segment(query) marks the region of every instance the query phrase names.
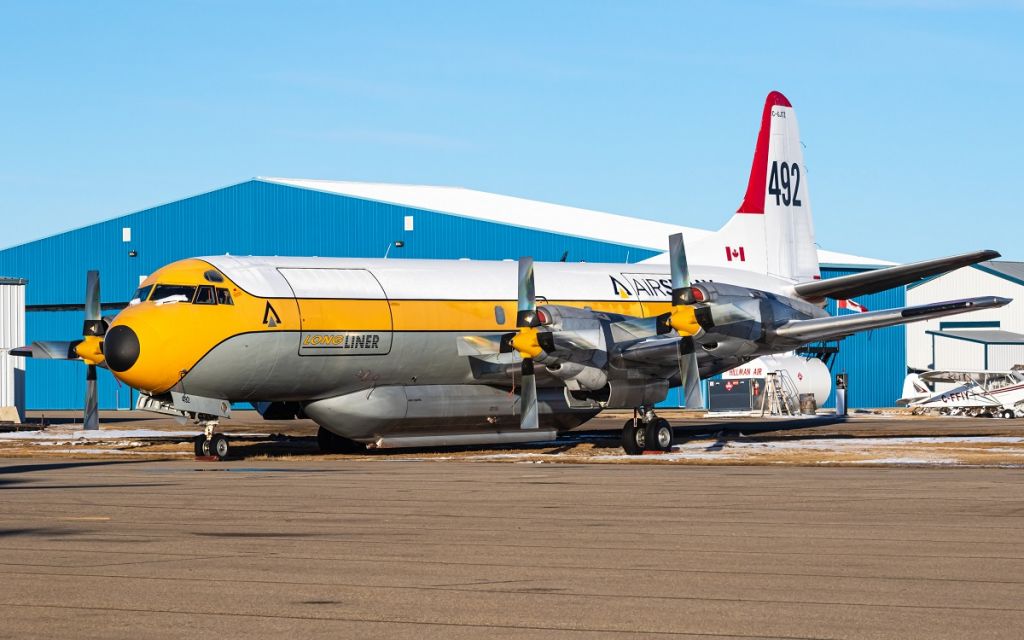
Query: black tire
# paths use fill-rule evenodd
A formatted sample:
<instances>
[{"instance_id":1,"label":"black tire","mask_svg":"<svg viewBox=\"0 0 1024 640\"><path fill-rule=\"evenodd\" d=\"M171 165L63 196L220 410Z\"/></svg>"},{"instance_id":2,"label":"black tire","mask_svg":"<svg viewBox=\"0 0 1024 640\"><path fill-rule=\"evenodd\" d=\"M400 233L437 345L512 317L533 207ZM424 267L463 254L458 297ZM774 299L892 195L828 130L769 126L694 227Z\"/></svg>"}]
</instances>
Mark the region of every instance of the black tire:
<instances>
[{"instance_id":1,"label":"black tire","mask_svg":"<svg viewBox=\"0 0 1024 640\"><path fill-rule=\"evenodd\" d=\"M212 455L220 460L226 459L229 455L230 448L228 440L223 434L216 434L210 441L209 448L211 453L208 455Z\"/></svg>"},{"instance_id":2,"label":"black tire","mask_svg":"<svg viewBox=\"0 0 1024 640\"><path fill-rule=\"evenodd\" d=\"M646 426L645 442L647 450L652 451L670 451L673 443L673 431L669 422L662 418L657 418Z\"/></svg>"},{"instance_id":3,"label":"black tire","mask_svg":"<svg viewBox=\"0 0 1024 640\"><path fill-rule=\"evenodd\" d=\"M1015 417L1015 413L1013 410L1007 409L1002 412L1002 417L1005 419L1012 419Z\"/></svg>"},{"instance_id":4,"label":"black tire","mask_svg":"<svg viewBox=\"0 0 1024 640\"><path fill-rule=\"evenodd\" d=\"M204 453L204 443L206 443L206 439L205 435L200 435L193 438L195 457L202 457L208 455L207 453Z\"/></svg>"},{"instance_id":5,"label":"black tire","mask_svg":"<svg viewBox=\"0 0 1024 640\"><path fill-rule=\"evenodd\" d=\"M366 453L367 449L365 444L360 443L337 435L323 427L319 427L317 434L317 438L318 446L321 452L327 454L355 454Z\"/></svg>"},{"instance_id":6,"label":"black tire","mask_svg":"<svg viewBox=\"0 0 1024 640\"><path fill-rule=\"evenodd\" d=\"M643 423L636 423L632 420L628 420L623 427L622 438L622 445L626 454L631 455L641 455L645 449L646 435Z\"/></svg>"}]
</instances>

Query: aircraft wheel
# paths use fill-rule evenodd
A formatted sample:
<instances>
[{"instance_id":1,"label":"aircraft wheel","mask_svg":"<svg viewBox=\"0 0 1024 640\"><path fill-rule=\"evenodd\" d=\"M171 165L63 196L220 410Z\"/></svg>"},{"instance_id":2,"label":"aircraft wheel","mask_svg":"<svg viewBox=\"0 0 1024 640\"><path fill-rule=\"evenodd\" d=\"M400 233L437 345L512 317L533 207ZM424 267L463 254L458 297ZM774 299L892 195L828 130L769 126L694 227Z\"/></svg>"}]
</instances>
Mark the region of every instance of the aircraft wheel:
<instances>
[{"instance_id":1,"label":"aircraft wheel","mask_svg":"<svg viewBox=\"0 0 1024 640\"><path fill-rule=\"evenodd\" d=\"M638 455L642 454L646 447L646 433L645 426L641 423L634 424L634 420L627 420L623 428L622 437L622 445L626 454L631 455Z\"/></svg>"},{"instance_id":2,"label":"aircraft wheel","mask_svg":"<svg viewBox=\"0 0 1024 640\"><path fill-rule=\"evenodd\" d=\"M1011 419L1015 418L1015 414L1013 410L1007 409L1002 412L1002 417L1006 419Z\"/></svg>"},{"instance_id":3,"label":"aircraft wheel","mask_svg":"<svg viewBox=\"0 0 1024 640\"><path fill-rule=\"evenodd\" d=\"M201 457L209 455L208 451L207 439L204 435L200 435L193 438L194 448L194 452L196 457ZM204 452L204 446L207 446L207 447Z\"/></svg>"},{"instance_id":4,"label":"aircraft wheel","mask_svg":"<svg viewBox=\"0 0 1024 640\"><path fill-rule=\"evenodd\" d=\"M221 460L226 459L229 453L229 446L228 439L222 434L215 434L212 439L209 440L209 445L210 454Z\"/></svg>"},{"instance_id":5,"label":"aircraft wheel","mask_svg":"<svg viewBox=\"0 0 1024 640\"><path fill-rule=\"evenodd\" d=\"M673 438L673 431L669 422L665 419L661 418L657 418L646 426L645 440L646 450L657 451L667 451L671 450Z\"/></svg>"}]
</instances>

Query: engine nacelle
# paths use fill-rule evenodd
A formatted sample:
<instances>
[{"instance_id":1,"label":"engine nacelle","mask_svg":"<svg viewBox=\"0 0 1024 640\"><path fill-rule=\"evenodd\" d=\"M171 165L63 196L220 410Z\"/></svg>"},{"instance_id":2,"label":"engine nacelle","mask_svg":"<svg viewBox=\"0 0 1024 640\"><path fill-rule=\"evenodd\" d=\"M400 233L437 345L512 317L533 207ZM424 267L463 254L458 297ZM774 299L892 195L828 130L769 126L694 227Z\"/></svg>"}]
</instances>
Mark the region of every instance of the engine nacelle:
<instances>
[{"instance_id":1,"label":"engine nacelle","mask_svg":"<svg viewBox=\"0 0 1024 640\"><path fill-rule=\"evenodd\" d=\"M596 367L570 362L565 362L545 367L547 372L565 382L567 388L574 391L582 389L594 391L601 389L608 383L608 376L607 372Z\"/></svg>"},{"instance_id":2,"label":"engine nacelle","mask_svg":"<svg viewBox=\"0 0 1024 640\"><path fill-rule=\"evenodd\" d=\"M795 299L755 289L719 283L699 282L694 287L699 304L695 315L706 333L697 340L708 351L719 349L718 354L734 351L727 346L732 344L740 351L752 352L751 345L743 346L744 342L763 343L772 330L792 320L826 315L818 306Z\"/></svg>"},{"instance_id":3,"label":"engine nacelle","mask_svg":"<svg viewBox=\"0 0 1024 640\"><path fill-rule=\"evenodd\" d=\"M628 409L642 406L652 407L658 403L664 401L667 396L669 388L669 381L661 379L651 380L613 380L609 382L607 399L603 403L604 408L611 409Z\"/></svg>"},{"instance_id":4,"label":"engine nacelle","mask_svg":"<svg viewBox=\"0 0 1024 640\"><path fill-rule=\"evenodd\" d=\"M541 324L538 340L545 353L534 359L539 363L547 365L549 372L564 380L578 379L594 381L595 372L588 372L583 369L603 370L608 361L605 325L610 320L606 314L600 314L588 309L555 305L541 305L536 312ZM583 365L584 369L573 366L562 371L559 365ZM594 382L580 382L586 387Z\"/></svg>"}]
</instances>

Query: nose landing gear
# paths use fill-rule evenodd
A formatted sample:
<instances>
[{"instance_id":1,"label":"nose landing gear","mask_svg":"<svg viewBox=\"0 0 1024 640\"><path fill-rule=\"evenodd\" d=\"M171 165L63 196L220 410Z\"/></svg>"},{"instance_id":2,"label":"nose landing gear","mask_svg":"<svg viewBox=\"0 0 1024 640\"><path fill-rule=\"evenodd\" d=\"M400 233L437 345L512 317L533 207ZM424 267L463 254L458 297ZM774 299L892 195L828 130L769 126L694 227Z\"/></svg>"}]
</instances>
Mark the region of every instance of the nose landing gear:
<instances>
[{"instance_id":1,"label":"nose landing gear","mask_svg":"<svg viewBox=\"0 0 1024 640\"><path fill-rule=\"evenodd\" d=\"M195 455L197 459L201 459L215 461L221 461L228 457L230 449L228 440L226 436L215 431L218 424L217 420L203 422L205 426L204 434L197 436L194 440Z\"/></svg>"},{"instance_id":2,"label":"nose landing gear","mask_svg":"<svg viewBox=\"0 0 1024 640\"><path fill-rule=\"evenodd\" d=\"M628 455L639 455L645 452L666 452L671 450L673 439L673 431L669 422L663 418L658 418L652 410L641 407L634 411L634 417L624 424L622 436L623 448Z\"/></svg>"}]
</instances>

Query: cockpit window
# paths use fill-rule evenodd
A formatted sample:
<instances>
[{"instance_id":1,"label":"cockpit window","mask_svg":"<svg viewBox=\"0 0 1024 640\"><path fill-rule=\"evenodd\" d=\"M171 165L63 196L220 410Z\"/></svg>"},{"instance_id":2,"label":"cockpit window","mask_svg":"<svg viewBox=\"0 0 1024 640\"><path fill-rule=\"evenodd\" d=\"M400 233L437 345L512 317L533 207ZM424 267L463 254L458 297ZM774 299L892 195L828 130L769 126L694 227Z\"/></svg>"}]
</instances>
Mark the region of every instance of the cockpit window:
<instances>
[{"instance_id":1,"label":"cockpit window","mask_svg":"<svg viewBox=\"0 0 1024 640\"><path fill-rule=\"evenodd\" d=\"M233 300L231 294L229 290L224 288L217 288L216 291L218 304L225 305L233 305Z\"/></svg>"},{"instance_id":2,"label":"cockpit window","mask_svg":"<svg viewBox=\"0 0 1024 640\"><path fill-rule=\"evenodd\" d=\"M193 302L193 303L199 305L212 305L216 304L216 300L214 296L214 288L211 286L199 286Z\"/></svg>"},{"instance_id":3,"label":"cockpit window","mask_svg":"<svg viewBox=\"0 0 1024 640\"><path fill-rule=\"evenodd\" d=\"M196 290L196 286L165 284L155 285L150 299L157 304L165 304L175 302L188 302L192 300Z\"/></svg>"},{"instance_id":4,"label":"cockpit window","mask_svg":"<svg viewBox=\"0 0 1024 640\"><path fill-rule=\"evenodd\" d=\"M139 303L146 301L150 293L153 288L153 285L148 285L148 286L140 288L136 291L129 303L131 305L141 304Z\"/></svg>"}]
</instances>

